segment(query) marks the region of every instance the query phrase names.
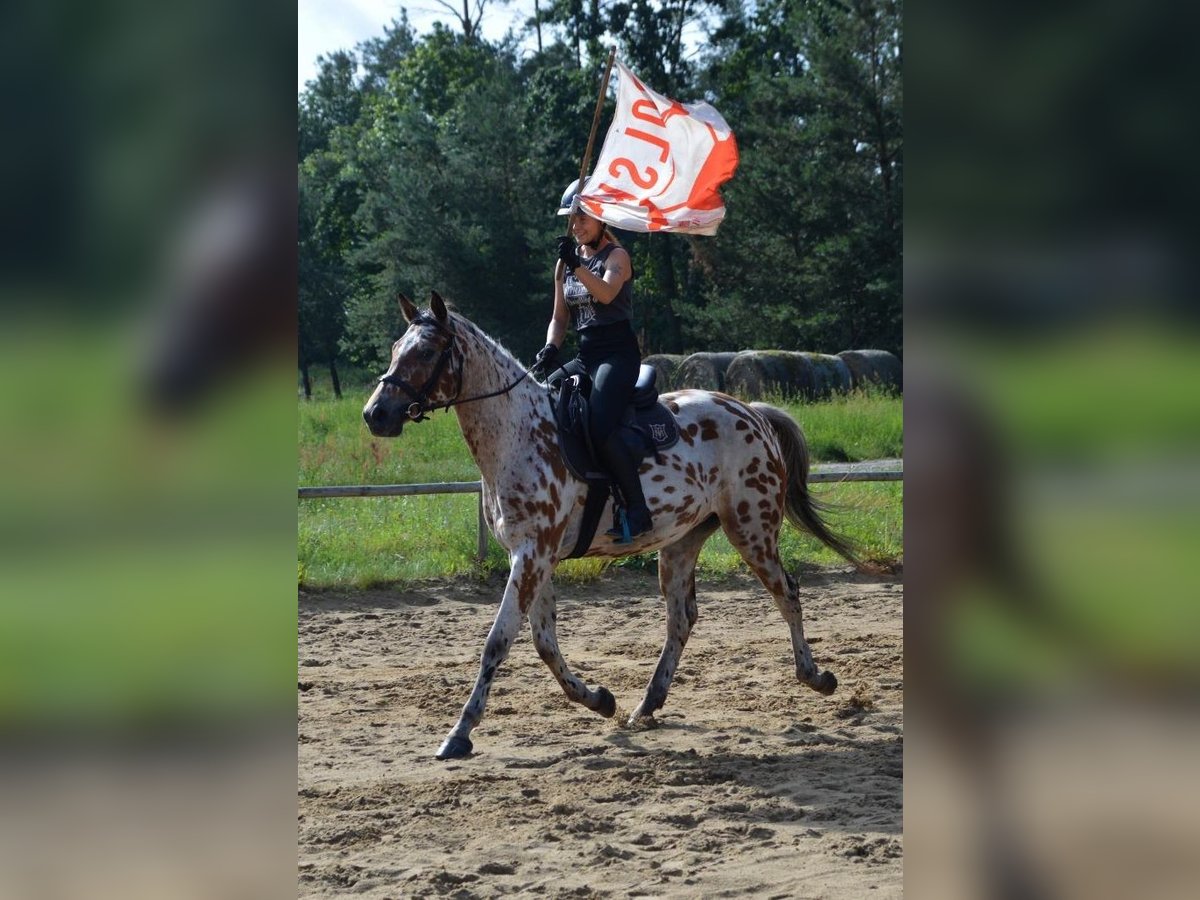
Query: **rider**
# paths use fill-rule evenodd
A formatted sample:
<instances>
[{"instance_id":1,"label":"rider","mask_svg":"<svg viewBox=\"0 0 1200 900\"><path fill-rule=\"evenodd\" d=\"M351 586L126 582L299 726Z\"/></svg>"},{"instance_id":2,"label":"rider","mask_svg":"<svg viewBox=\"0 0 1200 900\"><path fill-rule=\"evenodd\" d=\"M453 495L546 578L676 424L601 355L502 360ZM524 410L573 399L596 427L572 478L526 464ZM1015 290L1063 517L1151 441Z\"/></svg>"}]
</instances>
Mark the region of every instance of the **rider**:
<instances>
[{"instance_id":1,"label":"rider","mask_svg":"<svg viewBox=\"0 0 1200 900\"><path fill-rule=\"evenodd\" d=\"M589 427L601 463L607 466L616 481L626 505L626 520L631 538L651 530L652 524L638 475L638 461L616 430L623 412L631 400L640 367L640 353L632 325L632 268L629 255L605 224L578 209L576 196L581 182L575 180L564 192L557 215L570 215L570 230L574 240L560 236L554 282L554 310L547 329L547 344L537 355L532 372L542 381L559 366L558 356L569 323L573 324L579 337L579 357L592 379ZM614 528L607 533L616 537L624 535L614 516Z\"/></svg>"}]
</instances>

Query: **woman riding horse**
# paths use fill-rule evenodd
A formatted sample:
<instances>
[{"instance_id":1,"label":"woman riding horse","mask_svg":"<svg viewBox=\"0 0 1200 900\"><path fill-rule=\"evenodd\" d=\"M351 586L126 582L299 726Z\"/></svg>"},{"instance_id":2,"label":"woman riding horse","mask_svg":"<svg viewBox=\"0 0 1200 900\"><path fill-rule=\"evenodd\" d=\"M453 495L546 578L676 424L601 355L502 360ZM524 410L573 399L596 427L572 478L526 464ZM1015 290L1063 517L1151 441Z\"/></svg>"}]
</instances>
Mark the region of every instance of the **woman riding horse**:
<instances>
[{"instance_id":1,"label":"woman riding horse","mask_svg":"<svg viewBox=\"0 0 1200 900\"><path fill-rule=\"evenodd\" d=\"M549 394L506 349L433 293L428 311L419 311L405 296L399 300L409 328L393 346L391 364L362 411L369 429L377 437L395 437L436 409L454 409L480 475L483 515L492 533L509 554L510 571L501 603L486 641L475 685L458 721L437 752L438 759L462 758L472 752L471 732L481 720L490 687L526 620L530 623L535 649L569 698L608 718L616 713L615 695L601 685L592 687L570 670L557 643L554 571L578 543L589 485L571 473L560 453ZM779 551L779 533L785 517L855 563L854 546L827 529L807 488L809 457L801 428L786 412L762 403L747 404L723 394L685 389L662 398L679 425L680 440L647 467L646 500L655 513L654 528L627 544L595 539L585 555L606 558L658 551L658 574L667 612L667 637L642 701L630 716L631 723L649 717L663 705L697 614L695 564L705 541L720 529L771 594L790 629L797 679L822 694L835 690L837 677L817 665L805 638L798 582L785 569Z\"/></svg>"},{"instance_id":2,"label":"woman riding horse","mask_svg":"<svg viewBox=\"0 0 1200 900\"><path fill-rule=\"evenodd\" d=\"M576 208L580 183L577 179L565 190L557 215L570 215L570 229L574 239L560 237L554 281L554 309L547 329L546 346L538 353L532 371L542 381L559 366L558 356L570 322L579 336L579 357L592 380L588 426L601 462L615 478L623 499L630 540L653 529L639 477L637 459L616 431L623 412L630 402L640 367L640 353L632 325L631 258L605 224ZM613 528L606 532L621 542L625 540L616 515Z\"/></svg>"}]
</instances>

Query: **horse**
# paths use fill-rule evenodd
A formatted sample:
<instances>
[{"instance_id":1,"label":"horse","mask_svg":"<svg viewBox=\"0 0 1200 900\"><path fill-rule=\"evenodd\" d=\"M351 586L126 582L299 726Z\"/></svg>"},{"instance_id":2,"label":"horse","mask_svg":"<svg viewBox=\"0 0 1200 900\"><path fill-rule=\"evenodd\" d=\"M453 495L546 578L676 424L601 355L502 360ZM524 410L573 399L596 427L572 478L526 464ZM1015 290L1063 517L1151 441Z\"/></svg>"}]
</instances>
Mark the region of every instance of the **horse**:
<instances>
[{"instance_id":1,"label":"horse","mask_svg":"<svg viewBox=\"0 0 1200 900\"><path fill-rule=\"evenodd\" d=\"M476 682L459 718L435 754L438 760L464 758L474 751L469 735L480 722L493 679L525 621L530 621L536 650L569 699L609 719L616 714L615 697L605 686L590 687L570 670L558 647L552 572L576 545L588 486L569 471L560 453L549 394L505 348L458 312L451 311L435 290L425 312L401 294L399 300L408 328L392 347L390 364L364 407L363 416L373 436L398 437L407 423L422 421L431 410L453 408L481 476L483 512L491 532L509 554L511 568L496 617L487 636ZM763 403L746 403L721 393L683 389L661 398L678 420L681 440L672 448L642 462L639 469L654 528L629 543L616 543L602 533L595 537L584 556L613 558L658 551L659 585L667 607L667 635L653 677L628 723L648 720L663 706L683 649L697 618L695 564L705 542L719 527L772 596L790 630L797 680L826 696L838 686L834 673L818 668L804 635L797 582L783 569L777 540L785 517L858 566L853 544L827 527L807 489L808 451L800 426L784 411Z\"/></svg>"}]
</instances>

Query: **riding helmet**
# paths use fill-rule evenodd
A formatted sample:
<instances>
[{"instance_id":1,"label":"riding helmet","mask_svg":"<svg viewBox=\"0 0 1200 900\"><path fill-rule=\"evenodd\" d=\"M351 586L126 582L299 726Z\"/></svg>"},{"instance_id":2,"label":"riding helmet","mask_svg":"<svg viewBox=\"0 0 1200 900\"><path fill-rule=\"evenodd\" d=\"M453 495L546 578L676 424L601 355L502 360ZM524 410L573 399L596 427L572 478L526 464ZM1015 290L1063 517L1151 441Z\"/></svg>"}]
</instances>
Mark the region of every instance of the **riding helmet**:
<instances>
[{"instance_id":1,"label":"riding helmet","mask_svg":"<svg viewBox=\"0 0 1200 900\"><path fill-rule=\"evenodd\" d=\"M575 202L576 197L579 192L580 183L580 179L575 179L565 190L560 201L560 207L557 212L557 215L570 215L579 210L572 208Z\"/></svg>"}]
</instances>

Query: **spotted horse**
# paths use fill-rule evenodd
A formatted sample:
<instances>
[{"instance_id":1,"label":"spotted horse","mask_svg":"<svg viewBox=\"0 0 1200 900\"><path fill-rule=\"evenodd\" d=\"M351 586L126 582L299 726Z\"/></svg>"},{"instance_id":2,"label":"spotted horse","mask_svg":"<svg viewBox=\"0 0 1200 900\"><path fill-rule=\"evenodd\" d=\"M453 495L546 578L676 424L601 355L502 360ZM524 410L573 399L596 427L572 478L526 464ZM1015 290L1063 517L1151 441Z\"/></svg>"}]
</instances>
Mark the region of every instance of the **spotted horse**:
<instances>
[{"instance_id":1,"label":"spotted horse","mask_svg":"<svg viewBox=\"0 0 1200 900\"><path fill-rule=\"evenodd\" d=\"M556 565L575 548L588 486L569 472L561 457L548 393L507 350L462 315L452 311L435 291L428 311L419 311L406 296L399 301L409 327L392 348L390 365L362 412L372 435L398 437L407 423L424 419L430 410L453 408L481 476L484 517L497 540L509 553L511 569L497 615L486 639L477 680L459 718L436 753L438 759L462 758L472 753L471 731L479 724L493 680L526 618L531 624L536 649L570 699L608 718L616 713L615 697L605 686L590 687L568 668L556 638L556 599L551 580ZM721 393L687 389L662 396L680 425L680 442L639 467L654 528L627 545L598 534L584 555L609 558L659 551L659 584L667 607L667 635L655 672L629 723L649 717L663 705L682 652L697 617L694 570L702 545L719 527L773 597L790 630L798 680L820 693L831 694L838 683L833 673L818 669L804 635L797 585L781 564L778 539L784 516L854 563L853 546L825 526L807 490L808 452L800 427L783 411L762 403L747 404Z\"/></svg>"}]
</instances>

